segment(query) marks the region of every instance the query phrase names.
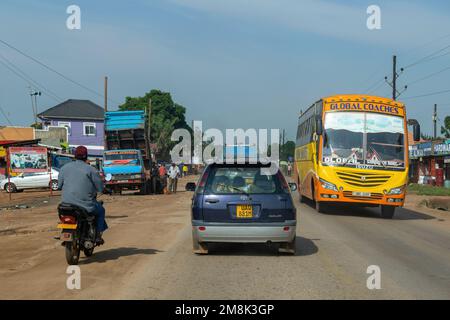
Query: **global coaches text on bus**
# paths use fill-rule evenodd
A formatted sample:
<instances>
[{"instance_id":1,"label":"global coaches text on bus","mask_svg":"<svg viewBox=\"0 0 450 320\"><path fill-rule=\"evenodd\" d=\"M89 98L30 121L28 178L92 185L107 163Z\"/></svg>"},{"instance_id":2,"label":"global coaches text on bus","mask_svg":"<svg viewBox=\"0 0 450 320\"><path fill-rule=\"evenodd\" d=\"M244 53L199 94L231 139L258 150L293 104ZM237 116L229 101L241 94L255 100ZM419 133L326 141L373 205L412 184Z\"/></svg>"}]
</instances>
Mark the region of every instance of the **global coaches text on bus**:
<instances>
[{"instance_id":1,"label":"global coaches text on bus","mask_svg":"<svg viewBox=\"0 0 450 320\"><path fill-rule=\"evenodd\" d=\"M381 213L384 218L392 218L396 207L404 205L405 193L408 176L408 130L405 107L402 103L381 97L362 95L338 95L320 99L299 116L295 157L295 174L299 187L299 194L302 201L307 197L315 202L317 211L322 212L325 205L340 203L351 203L366 206L381 206ZM420 128L416 120L410 120L414 128L414 140L420 140Z\"/></svg>"}]
</instances>

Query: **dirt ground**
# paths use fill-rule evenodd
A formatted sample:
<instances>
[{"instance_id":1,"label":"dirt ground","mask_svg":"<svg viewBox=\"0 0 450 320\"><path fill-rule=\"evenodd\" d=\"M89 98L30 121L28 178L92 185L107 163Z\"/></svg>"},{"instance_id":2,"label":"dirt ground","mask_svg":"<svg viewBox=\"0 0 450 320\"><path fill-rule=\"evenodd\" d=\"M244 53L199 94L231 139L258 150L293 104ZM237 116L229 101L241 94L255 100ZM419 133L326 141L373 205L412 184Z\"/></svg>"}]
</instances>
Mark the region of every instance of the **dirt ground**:
<instances>
[{"instance_id":1,"label":"dirt ground","mask_svg":"<svg viewBox=\"0 0 450 320\"><path fill-rule=\"evenodd\" d=\"M178 185L179 193L170 195L152 195L142 196L131 193L120 196L103 195L101 199L105 202L108 223L110 228L104 235L106 244L96 250L92 258L81 258L80 265L82 272L82 290L66 290L67 266L64 255L64 249L54 237L58 235L56 206L59 202L59 196L56 192L51 198L48 191L27 191L12 195L13 201L9 202L7 193L0 193L0 273L0 299L98 299L115 298L123 286L135 275L140 273L158 255L168 252L177 238L179 232L190 223L190 208L192 193L183 191L186 181L196 181L197 177L191 176L180 180ZM408 195L405 208L431 215L443 221L448 219L450 213L419 206L426 196ZM14 205L27 205L25 209L16 209Z\"/></svg>"},{"instance_id":2,"label":"dirt ground","mask_svg":"<svg viewBox=\"0 0 450 320\"><path fill-rule=\"evenodd\" d=\"M97 248L93 257L79 259L82 272L82 288L87 290L75 291L67 290L65 286L67 266L64 255L64 249L54 237L60 235L55 225L58 223L56 207L59 202L59 194L49 197L48 191L26 191L22 193L13 194L13 200L10 205L6 192L0 194L0 235L0 299L66 299L72 297L90 299L111 297L111 289L116 288L138 268L142 259L166 251L169 243L175 238L180 226L189 221L189 206L192 193L183 191L186 181L195 181L197 177L186 177L179 181L177 194L140 196L130 193L115 196L103 195L101 198L104 202L109 230L104 233L105 245ZM29 208L7 210L3 208L25 203Z\"/></svg>"}]
</instances>

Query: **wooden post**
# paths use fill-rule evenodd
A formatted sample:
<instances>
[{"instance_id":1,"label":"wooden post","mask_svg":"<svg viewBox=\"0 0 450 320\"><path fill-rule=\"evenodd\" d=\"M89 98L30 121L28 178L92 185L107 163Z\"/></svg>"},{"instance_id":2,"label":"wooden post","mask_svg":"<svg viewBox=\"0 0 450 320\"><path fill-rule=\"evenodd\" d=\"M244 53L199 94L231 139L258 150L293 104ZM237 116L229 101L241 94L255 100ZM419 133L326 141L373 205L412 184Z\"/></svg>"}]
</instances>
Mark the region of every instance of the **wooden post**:
<instances>
[{"instance_id":1,"label":"wooden post","mask_svg":"<svg viewBox=\"0 0 450 320\"><path fill-rule=\"evenodd\" d=\"M148 156L150 160L151 163L152 161L151 144L151 121L152 105L151 98L149 98L148 105L148 135L147 139L148 143L148 150L149 154Z\"/></svg>"},{"instance_id":2,"label":"wooden post","mask_svg":"<svg viewBox=\"0 0 450 320\"><path fill-rule=\"evenodd\" d=\"M6 151L7 163L7 167L5 171L5 174L7 171L8 179L9 197L9 201L11 201L11 195L12 189L11 191L10 176L10 159L9 146Z\"/></svg>"},{"instance_id":3,"label":"wooden post","mask_svg":"<svg viewBox=\"0 0 450 320\"><path fill-rule=\"evenodd\" d=\"M52 182L52 164L51 153L47 153L49 156L48 161L50 173L49 175L50 179L50 197L54 196L53 195Z\"/></svg>"},{"instance_id":4,"label":"wooden post","mask_svg":"<svg viewBox=\"0 0 450 320\"><path fill-rule=\"evenodd\" d=\"M104 111L107 112L108 110L107 100L108 92L108 78L106 75L104 78Z\"/></svg>"}]
</instances>

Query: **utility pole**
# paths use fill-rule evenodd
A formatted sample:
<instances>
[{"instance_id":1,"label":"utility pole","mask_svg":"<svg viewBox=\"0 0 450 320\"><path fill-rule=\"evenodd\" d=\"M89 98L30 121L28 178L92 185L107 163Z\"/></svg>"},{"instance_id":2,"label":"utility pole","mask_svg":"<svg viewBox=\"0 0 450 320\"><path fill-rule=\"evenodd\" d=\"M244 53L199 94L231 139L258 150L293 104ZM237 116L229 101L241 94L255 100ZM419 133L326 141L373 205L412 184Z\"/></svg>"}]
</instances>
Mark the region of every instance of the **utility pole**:
<instances>
[{"instance_id":1,"label":"utility pole","mask_svg":"<svg viewBox=\"0 0 450 320\"><path fill-rule=\"evenodd\" d=\"M407 88L406 84L404 88L400 93L397 89L397 79L398 79L400 75L404 70L403 68L400 69L400 73L397 72L397 58L395 54L393 57L393 62L392 81L390 82L389 83L388 78L389 77L385 76L385 80L392 88L392 99L395 101Z\"/></svg>"},{"instance_id":2,"label":"utility pole","mask_svg":"<svg viewBox=\"0 0 450 320\"><path fill-rule=\"evenodd\" d=\"M37 114L38 110L37 105L37 96L41 96L42 93L40 91L36 91L30 87L30 95L32 106L33 116L34 120L34 124L38 123L37 122Z\"/></svg>"},{"instance_id":3,"label":"utility pole","mask_svg":"<svg viewBox=\"0 0 450 320\"><path fill-rule=\"evenodd\" d=\"M435 141L437 137L437 104L434 104L434 110L432 120L433 120L434 136Z\"/></svg>"},{"instance_id":4,"label":"utility pole","mask_svg":"<svg viewBox=\"0 0 450 320\"><path fill-rule=\"evenodd\" d=\"M104 111L107 112L108 110L107 102L108 90L108 78L106 75L104 78Z\"/></svg>"},{"instance_id":5,"label":"utility pole","mask_svg":"<svg viewBox=\"0 0 450 320\"><path fill-rule=\"evenodd\" d=\"M395 54L393 57L393 66L392 83L392 87L393 91L392 98L394 100L396 100L397 95L396 88L396 82L398 75L396 70L397 58Z\"/></svg>"}]
</instances>

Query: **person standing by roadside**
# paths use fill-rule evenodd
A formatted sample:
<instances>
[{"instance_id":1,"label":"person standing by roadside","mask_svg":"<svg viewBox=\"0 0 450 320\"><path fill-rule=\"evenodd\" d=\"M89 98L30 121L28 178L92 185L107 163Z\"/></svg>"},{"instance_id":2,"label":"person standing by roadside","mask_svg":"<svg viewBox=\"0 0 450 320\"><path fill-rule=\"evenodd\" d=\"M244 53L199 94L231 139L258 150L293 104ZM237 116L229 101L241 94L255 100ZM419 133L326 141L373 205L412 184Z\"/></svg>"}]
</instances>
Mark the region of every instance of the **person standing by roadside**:
<instances>
[{"instance_id":1,"label":"person standing by roadside","mask_svg":"<svg viewBox=\"0 0 450 320\"><path fill-rule=\"evenodd\" d=\"M157 194L159 190L158 189L159 171L155 163L152 164L151 175L152 193L155 194Z\"/></svg>"},{"instance_id":2,"label":"person standing by roadside","mask_svg":"<svg viewBox=\"0 0 450 320\"><path fill-rule=\"evenodd\" d=\"M185 164L184 163L182 170L183 175L185 178L188 174L188 166Z\"/></svg>"},{"instance_id":3,"label":"person standing by roadside","mask_svg":"<svg viewBox=\"0 0 450 320\"><path fill-rule=\"evenodd\" d=\"M292 168L292 166L290 162L289 162L287 167L288 175L289 176L291 176Z\"/></svg>"},{"instance_id":4,"label":"person standing by roadside","mask_svg":"<svg viewBox=\"0 0 450 320\"><path fill-rule=\"evenodd\" d=\"M180 174L180 170L178 166L174 163L172 163L172 164L168 171L169 181L169 192L174 193L176 193L177 189L177 181Z\"/></svg>"},{"instance_id":5,"label":"person standing by roadside","mask_svg":"<svg viewBox=\"0 0 450 320\"><path fill-rule=\"evenodd\" d=\"M167 171L164 165L163 164L159 164L159 177L162 187L164 195L165 194L167 193Z\"/></svg>"}]
</instances>

